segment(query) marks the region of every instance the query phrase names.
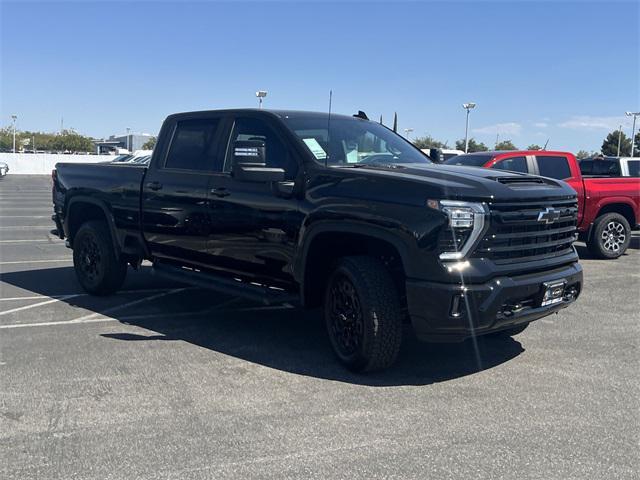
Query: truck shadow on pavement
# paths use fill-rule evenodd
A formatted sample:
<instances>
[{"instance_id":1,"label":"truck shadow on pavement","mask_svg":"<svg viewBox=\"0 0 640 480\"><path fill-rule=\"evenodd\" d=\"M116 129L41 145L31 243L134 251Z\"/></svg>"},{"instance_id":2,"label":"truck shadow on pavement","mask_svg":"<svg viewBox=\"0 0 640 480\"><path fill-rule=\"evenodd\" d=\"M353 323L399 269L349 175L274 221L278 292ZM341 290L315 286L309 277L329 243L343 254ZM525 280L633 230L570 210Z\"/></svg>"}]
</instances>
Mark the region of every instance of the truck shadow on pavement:
<instances>
[{"instance_id":1,"label":"truck shadow on pavement","mask_svg":"<svg viewBox=\"0 0 640 480\"><path fill-rule=\"evenodd\" d=\"M395 365L386 371L366 374L354 374L343 368L333 356L320 312L294 308L266 308L242 301L229 303L230 297L207 291L191 291L192 298L185 300L174 295L166 296L162 306L149 304L147 309L137 310L134 315L126 309L108 313L108 316L128 326L122 332L97 334L107 341L148 342L182 341L219 353L285 372L353 384L377 386L425 385L459 378L492 368L514 358L525 350L515 339L479 339L458 344L433 344L421 343L414 338L410 328L406 328L401 353ZM54 295L61 289L67 291L79 291L71 266L51 269L22 271L2 274L2 282L39 294ZM60 300L65 303L97 313L105 311L103 298L84 296ZM146 284L144 277L152 278L144 268L142 272L131 272L126 286ZM151 332L131 332L130 326L140 327ZM203 313L203 307L222 306ZM157 315L148 315L149 311L162 311ZM200 301L194 299L199 293Z\"/></svg>"}]
</instances>

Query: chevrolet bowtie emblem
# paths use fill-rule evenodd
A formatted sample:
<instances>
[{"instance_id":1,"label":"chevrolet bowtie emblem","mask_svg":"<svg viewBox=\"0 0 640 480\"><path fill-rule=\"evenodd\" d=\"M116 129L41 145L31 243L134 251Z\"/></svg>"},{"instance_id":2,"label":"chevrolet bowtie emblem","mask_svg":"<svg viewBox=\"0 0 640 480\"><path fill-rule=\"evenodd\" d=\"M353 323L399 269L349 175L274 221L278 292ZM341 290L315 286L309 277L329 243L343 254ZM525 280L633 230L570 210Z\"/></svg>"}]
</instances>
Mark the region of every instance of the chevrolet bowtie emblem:
<instances>
[{"instance_id":1,"label":"chevrolet bowtie emblem","mask_svg":"<svg viewBox=\"0 0 640 480\"><path fill-rule=\"evenodd\" d=\"M554 223L560 219L561 210L550 207L548 207L540 212L539 212L537 220L544 223L549 224Z\"/></svg>"}]
</instances>

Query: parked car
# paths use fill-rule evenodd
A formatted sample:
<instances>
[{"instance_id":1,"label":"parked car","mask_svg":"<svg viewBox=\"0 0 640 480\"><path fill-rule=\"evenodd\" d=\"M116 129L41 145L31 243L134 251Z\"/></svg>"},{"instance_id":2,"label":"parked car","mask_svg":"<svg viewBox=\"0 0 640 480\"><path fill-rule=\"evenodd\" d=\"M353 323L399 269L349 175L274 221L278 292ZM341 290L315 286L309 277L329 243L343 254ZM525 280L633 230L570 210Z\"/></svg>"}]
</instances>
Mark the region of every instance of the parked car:
<instances>
[{"instance_id":1,"label":"parked car","mask_svg":"<svg viewBox=\"0 0 640 480\"><path fill-rule=\"evenodd\" d=\"M0 162L0 178L4 177L8 172L9 171L9 167L7 163L3 162Z\"/></svg>"},{"instance_id":2,"label":"parked car","mask_svg":"<svg viewBox=\"0 0 640 480\"><path fill-rule=\"evenodd\" d=\"M58 163L53 173L54 220L61 238L73 249L74 268L79 282L87 292L103 296L121 288L128 264L137 269L143 260L150 260L156 273L183 282L269 303L287 302L307 307L323 306L329 339L338 359L355 372L390 367L399 352L404 321L410 322L419 339L454 342L481 335L510 336L523 331L530 322L556 312L574 302L582 289L582 271L573 245L577 208L576 193L565 183L551 179L478 169L435 165L410 142L361 113L354 117L321 113L240 109L175 114L165 120L149 165Z\"/></svg>"},{"instance_id":3,"label":"parked car","mask_svg":"<svg viewBox=\"0 0 640 480\"><path fill-rule=\"evenodd\" d=\"M475 166L538 175L565 181L577 192L579 205L578 218L578 231L594 256L606 259L613 259L623 255L630 243L631 229L636 228L640 222L640 178L632 178L612 177L605 172L610 173L620 167L618 163L601 160L594 161L593 171L602 172L602 176L593 177L583 176L581 171L586 165L583 161L579 163L573 154L565 152L549 151L500 151L498 152L482 152L458 156L445 163L452 165ZM600 165L595 162L605 162Z\"/></svg>"},{"instance_id":4,"label":"parked car","mask_svg":"<svg viewBox=\"0 0 640 480\"><path fill-rule=\"evenodd\" d=\"M580 169L583 176L623 176L640 177L640 158L624 157L597 157L595 158L587 158L579 161Z\"/></svg>"}]
</instances>

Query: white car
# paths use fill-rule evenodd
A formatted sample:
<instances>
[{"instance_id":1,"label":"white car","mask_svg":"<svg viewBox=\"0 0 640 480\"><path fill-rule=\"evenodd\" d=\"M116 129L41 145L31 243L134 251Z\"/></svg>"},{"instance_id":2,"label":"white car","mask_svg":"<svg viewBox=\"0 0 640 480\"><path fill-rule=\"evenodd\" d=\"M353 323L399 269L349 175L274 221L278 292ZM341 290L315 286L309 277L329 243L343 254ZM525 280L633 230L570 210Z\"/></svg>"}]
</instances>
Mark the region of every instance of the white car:
<instances>
[{"instance_id":1,"label":"white car","mask_svg":"<svg viewBox=\"0 0 640 480\"><path fill-rule=\"evenodd\" d=\"M640 177L640 157L620 157L620 164L622 176Z\"/></svg>"},{"instance_id":2,"label":"white car","mask_svg":"<svg viewBox=\"0 0 640 480\"><path fill-rule=\"evenodd\" d=\"M8 172L9 170L9 165L3 162L0 162L0 178L4 177Z\"/></svg>"}]
</instances>

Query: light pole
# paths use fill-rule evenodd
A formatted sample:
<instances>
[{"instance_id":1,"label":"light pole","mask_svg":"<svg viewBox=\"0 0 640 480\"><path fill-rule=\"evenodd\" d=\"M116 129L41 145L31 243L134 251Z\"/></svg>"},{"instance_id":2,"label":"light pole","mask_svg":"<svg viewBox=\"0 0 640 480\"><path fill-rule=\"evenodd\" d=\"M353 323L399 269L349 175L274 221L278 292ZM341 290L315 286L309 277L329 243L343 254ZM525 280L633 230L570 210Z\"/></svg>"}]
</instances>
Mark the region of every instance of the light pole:
<instances>
[{"instance_id":1,"label":"light pole","mask_svg":"<svg viewBox=\"0 0 640 480\"><path fill-rule=\"evenodd\" d=\"M635 130L636 120L637 116L640 116L640 112L626 112L624 113L628 116L633 116L632 136L631 137L631 155L629 156L633 157L634 153L635 135Z\"/></svg>"},{"instance_id":2,"label":"light pole","mask_svg":"<svg viewBox=\"0 0 640 480\"><path fill-rule=\"evenodd\" d=\"M130 127L128 127L126 129L127 135L126 146L127 144L127 149L130 153Z\"/></svg>"},{"instance_id":3,"label":"light pole","mask_svg":"<svg viewBox=\"0 0 640 480\"><path fill-rule=\"evenodd\" d=\"M17 116L16 114L12 114L11 116L13 123L13 152L15 155L16 149L16 124Z\"/></svg>"},{"instance_id":4,"label":"light pole","mask_svg":"<svg viewBox=\"0 0 640 480\"><path fill-rule=\"evenodd\" d=\"M263 108L262 107L263 100L267 95L267 91L261 90L256 92L256 97L258 98L259 102L259 109Z\"/></svg>"},{"instance_id":5,"label":"light pole","mask_svg":"<svg viewBox=\"0 0 640 480\"><path fill-rule=\"evenodd\" d=\"M619 132L617 150L617 157L620 157L621 138L622 132L622 125L620 125L619 128Z\"/></svg>"},{"instance_id":6,"label":"light pole","mask_svg":"<svg viewBox=\"0 0 640 480\"><path fill-rule=\"evenodd\" d=\"M410 134L415 130L412 128L405 128L404 130L406 139L409 140Z\"/></svg>"},{"instance_id":7,"label":"light pole","mask_svg":"<svg viewBox=\"0 0 640 480\"><path fill-rule=\"evenodd\" d=\"M469 103L465 103L461 106L466 110L466 117L465 138L465 153L469 152L468 151L468 138L469 118L470 110L476 107L476 103L472 102L467 102Z\"/></svg>"}]
</instances>

